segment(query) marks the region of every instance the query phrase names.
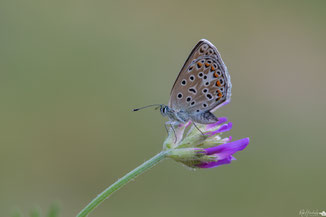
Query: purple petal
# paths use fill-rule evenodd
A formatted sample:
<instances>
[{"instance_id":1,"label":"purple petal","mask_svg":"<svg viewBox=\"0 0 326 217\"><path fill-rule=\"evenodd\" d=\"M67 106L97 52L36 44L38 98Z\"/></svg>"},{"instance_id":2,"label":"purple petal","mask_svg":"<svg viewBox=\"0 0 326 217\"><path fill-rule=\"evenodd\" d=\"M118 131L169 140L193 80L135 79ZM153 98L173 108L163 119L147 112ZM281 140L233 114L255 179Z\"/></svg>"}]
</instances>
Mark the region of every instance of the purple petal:
<instances>
[{"instance_id":1,"label":"purple petal","mask_svg":"<svg viewBox=\"0 0 326 217\"><path fill-rule=\"evenodd\" d=\"M244 138L242 139L228 143L205 149L205 150L207 153L207 155L218 153L225 156L227 155L231 155L235 153L244 149L249 143L249 138Z\"/></svg>"},{"instance_id":2,"label":"purple petal","mask_svg":"<svg viewBox=\"0 0 326 217\"><path fill-rule=\"evenodd\" d=\"M229 124L225 124L223 125L218 129L214 131L206 133L204 134L211 136L215 135L215 134L224 132L228 131L232 129L232 122L227 123Z\"/></svg>"},{"instance_id":3,"label":"purple petal","mask_svg":"<svg viewBox=\"0 0 326 217\"><path fill-rule=\"evenodd\" d=\"M186 127L184 128L187 128L193 123L190 121L186 123Z\"/></svg>"},{"instance_id":4,"label":"purple petal","mask_svg":"<svg viewBox=\"0 0 326 217\"><path fill-rule=\"evenodd\" d=\"M229 124L223 125L219 130L218 128L217 133L220 133L228 131L232 129L232 122L227 123Z\"/></svg>"},{"instance_id":5,"label":"purple petal","mask_svg":"<svg viewBox=\"0 0 326 217\"><path fill-rule=\"evenodd\" d=\"M230 164L232 160L233 160L231 156L228 158L226 158L222 160L220 160L216 162L215 162L204 163L197 165L197 167L202 168L211 168L219 166L226 164Z\"/></svg>"},{"instance_id":6,"label":"purple petal","mask_svg":"<svg viewBox=\"0 0 326 217\"><path fill-rule=\"evenodd\" d=\"M219 117L217 122L212 124L208 124L206 127L206 130L208 130L212 128L216 128L215 127L224 123L227 122L227 117Z\"/></svg>"}]
</instances>

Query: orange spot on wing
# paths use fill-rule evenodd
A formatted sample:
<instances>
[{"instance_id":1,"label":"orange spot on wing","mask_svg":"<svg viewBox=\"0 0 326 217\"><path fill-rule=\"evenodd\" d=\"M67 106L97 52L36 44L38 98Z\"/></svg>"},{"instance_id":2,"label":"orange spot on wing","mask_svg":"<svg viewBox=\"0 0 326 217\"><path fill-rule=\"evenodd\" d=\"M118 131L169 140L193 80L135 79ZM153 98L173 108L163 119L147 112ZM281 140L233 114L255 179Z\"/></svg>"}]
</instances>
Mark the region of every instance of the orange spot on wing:
<instances>
[{"instance_id":1,"label":"orange spot on wing","mask_svg":"<svg viewBox=\"0 0 326 217\"><path fill-rule=\"evenodd\" d=\"M223 95L220 90L216 90L218 91L218 99L222 98Z\"/></svg>"},{"instance_id":2,"label":"orange spot on wing","mask_svg":"<svg viewBox=\"0 0 326 217\"><path fill-rule=\"evenodd\" d=\"M214 71L216 69L212 66L211 65L211 70Z\"/></svg>"},{"instance_id":3,"label":"orange spot on wing","mask_svg":"<svg viewBox=\"0 0 326 217\"><path fill-rule=\"evenodd\" d=\"M214 72L214 77L216 78L220 76L216 73L218 72Z\"/></svg>"},{"instance_id":4,"label":"orange spot on wing","mask_svg":"<svg viewBox=\"0 0 326 217\"><path fill-rule=\"evenodd\" d=\"M203 66L202 65L202 63L198 62L197 65L199 67Z\"/></svg>"},{"instance_id":5,"label":"orange spot on wing","mask_svg":"<svg viewBox=\"0 0 326 217\"><path fill-rule=\"evenodd\" d=\"M206 64L205 62L205 66L208 67L211 65L207 63Z\"/></svg>"},{"instance_id":6,"label":"orange spot on wing","mask_svg":"<svg viewBox=\"0 0 326 217\"><path fill-rule=\"evenodd\" d=\"M221 85L220 81L218 80L217 79L216 85L220 87Z\"/></svg>"}]
</instances>

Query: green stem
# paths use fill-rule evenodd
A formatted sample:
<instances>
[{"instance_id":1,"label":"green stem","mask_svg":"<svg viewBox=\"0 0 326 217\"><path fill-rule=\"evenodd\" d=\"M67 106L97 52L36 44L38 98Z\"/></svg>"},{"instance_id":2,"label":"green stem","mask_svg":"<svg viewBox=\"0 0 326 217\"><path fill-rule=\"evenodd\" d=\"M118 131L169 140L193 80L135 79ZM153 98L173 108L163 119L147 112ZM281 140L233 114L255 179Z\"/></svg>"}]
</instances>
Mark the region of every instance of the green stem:
<instances>
[{"instance_id":1,"label":"green stem","mask_svg":"<svg viewBox=\"0 0 326 217\"><path fill-rule=\"evenodd\" d=\"M76 217L85 217L102 202L106 199L112 194L126 184L132 179L133 179L144 172L151 168L156 164L165 158L168 152L167 151L163 151L161 152L139 166L130 172L128 173L117 181L106 189L101 193L94 199L82 210L80 212Z\"/></svg>"}]
</instances>

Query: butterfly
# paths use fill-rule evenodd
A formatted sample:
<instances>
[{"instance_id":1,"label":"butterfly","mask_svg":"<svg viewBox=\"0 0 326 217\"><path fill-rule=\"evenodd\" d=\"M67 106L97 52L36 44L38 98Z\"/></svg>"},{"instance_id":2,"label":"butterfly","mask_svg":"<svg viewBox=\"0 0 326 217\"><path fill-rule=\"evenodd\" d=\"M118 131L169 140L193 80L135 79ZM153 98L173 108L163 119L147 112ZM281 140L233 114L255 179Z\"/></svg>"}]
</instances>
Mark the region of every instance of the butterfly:
<instances>
[{"instance_id":1,"label":"butterfly","mask_svg":"<svg viewBox=\"0 0 326 217\"><path fill-rule=\"evenodd\" d=\"M212 112L224 105L230 102L231 96L231 90L232 86L229 73L217 49L212 43L205 39L201 39L193 49L184 64L171 90L170 99L168 105L159 104L160 111L163 116L167 116L170 120L165 124L169 124L173 125L192 121L192 123L207 124L217 123L218 119ZM155 106L158 104L143 107ZM133 110L137 111L142 108Z\"/></svg>"}]
</instances>

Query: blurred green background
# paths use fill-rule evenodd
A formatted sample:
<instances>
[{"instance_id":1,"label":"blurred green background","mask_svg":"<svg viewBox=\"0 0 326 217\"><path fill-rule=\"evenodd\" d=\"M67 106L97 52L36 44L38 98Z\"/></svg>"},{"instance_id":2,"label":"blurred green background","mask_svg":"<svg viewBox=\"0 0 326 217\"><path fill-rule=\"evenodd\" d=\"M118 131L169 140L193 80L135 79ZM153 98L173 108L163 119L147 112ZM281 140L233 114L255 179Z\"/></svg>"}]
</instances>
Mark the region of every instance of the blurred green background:
<instances>
[{"instance_id":1,"label":"blurred green background","mask_svg":"<svg viewBox=\"0 0 326 217\"><path fill-rule=\"evenodd\" d=\"M177 217L220 216L226 217L241 216L255 217L298 216L301 209L325 211L326 155L325 131L326 89L324 84L326 77L326 1L103 1L67 0L52 1L36 0L1 0L0 5L0 175L0 216L9 216L17 206L25 213L37 205L45 211L53 201L61 201L61 216L74 216L96 195L123 175L161 150L166 133L163 124L166 120L158 112L151 109L136 113L131 112L132 108L154 103L167 103L173 82L192 48L200 38L207 38L218 48L231 74L233 86L232 103L217 111L216 116L227 116L234 126L230 134L235 140L248 136L252 139L247 149L235 155L239 159L230 165L213 169L192 171L170 160L166 160L119 191L92 213L94 217L114 216L118 217L133 216Z\"/></svg>"}]
</instances>

